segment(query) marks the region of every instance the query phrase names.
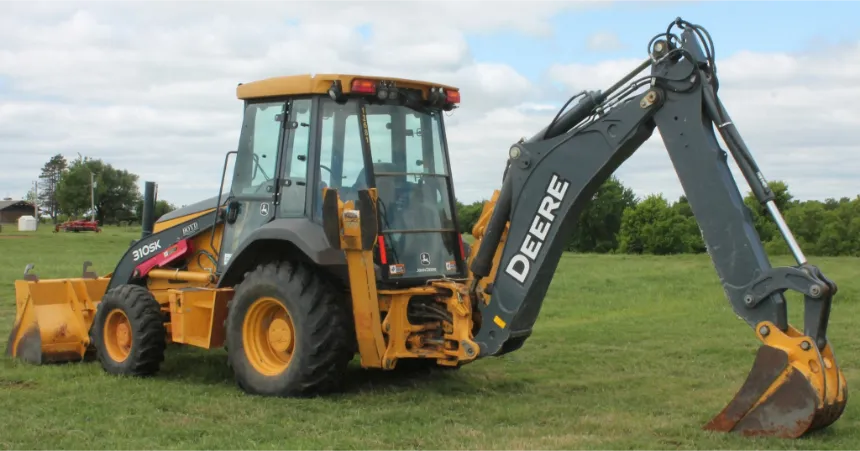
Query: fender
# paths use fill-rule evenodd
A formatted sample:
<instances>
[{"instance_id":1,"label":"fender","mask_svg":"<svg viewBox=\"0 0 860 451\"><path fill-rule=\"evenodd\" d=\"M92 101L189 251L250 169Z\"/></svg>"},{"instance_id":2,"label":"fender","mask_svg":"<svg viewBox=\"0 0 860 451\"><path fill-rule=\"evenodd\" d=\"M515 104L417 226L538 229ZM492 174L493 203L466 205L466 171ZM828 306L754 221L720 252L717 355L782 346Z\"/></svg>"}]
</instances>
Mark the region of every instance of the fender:
<instances>
[{"instance_id":1,"label":"fender","mask_svg":"<svg viewBox=\"0 0 860 451\"><path fill-rule=\"evenodd\" d=\"M218 287L230 286L237 270L243 267L245 258L244 251L255 243L264 240L273 240L291 243L309 259L318 265L330 268L346 268L346 259L343 251L331 248L321 225L306 218L279 218L267 223L250 233L248 237L238 246L228 264L223 270L218 282Z\"/></svg>"}]
</instances>

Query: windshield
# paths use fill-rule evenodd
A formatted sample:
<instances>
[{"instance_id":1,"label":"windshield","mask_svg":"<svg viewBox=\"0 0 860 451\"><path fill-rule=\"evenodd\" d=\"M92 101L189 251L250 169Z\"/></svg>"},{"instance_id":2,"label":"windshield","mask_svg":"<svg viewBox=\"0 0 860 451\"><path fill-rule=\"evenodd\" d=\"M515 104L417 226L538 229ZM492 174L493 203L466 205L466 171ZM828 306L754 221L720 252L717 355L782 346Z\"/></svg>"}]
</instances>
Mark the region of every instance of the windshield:
<instances>
[{"instance_id":1,"label":"windshield","mask_svg":"<svg viewBox=\"0 0 860 451\"><path fill-rule=\"evenodd\" d=\"M449 193L449 179L448 164L442 143L441 111L420 112L404 106L392 105L365 105L366 116L375 184L378 191L380 222L380 233L384 238L389 275L403 277L449 274L458 272L456 253L459 249L451 210L452 202Z\"/></svg>"}]
</instances>

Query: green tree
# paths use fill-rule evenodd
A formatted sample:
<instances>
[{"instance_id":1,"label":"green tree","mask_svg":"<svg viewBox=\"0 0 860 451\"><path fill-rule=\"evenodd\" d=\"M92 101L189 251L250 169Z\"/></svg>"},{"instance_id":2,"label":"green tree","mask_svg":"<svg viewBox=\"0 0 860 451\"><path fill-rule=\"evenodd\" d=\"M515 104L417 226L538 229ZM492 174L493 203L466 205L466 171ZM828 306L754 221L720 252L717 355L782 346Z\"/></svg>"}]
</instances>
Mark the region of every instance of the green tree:
<instances>
[{"instance_id":1,"label":"green tree","mask_svg":"<svg viewBox=\"0 0 860 451\"><path fill-rule=\"evenodd\" d=\"M40 203L43 208L47 209L54 223L57 221L57 217L60 212L59 204L57 199L56 192L61 175L66 171L68 164L65 158L60 154L55 154L41 169L38 198Z\"/></svg>"},{"instance_id":2,"label":"green tree","mask_svg":"<svg viewBox=\"0 0 860 451\"><path fill-rule=\"evenodd\" d=\"M751 191L744 197L744 204L749 208L753 218L753 222L756 229L762 242L767 242L780 237L779 231L766 209L755 197ZM788 188L787 184L781 181L771 181L767 184L775 196L774 202L784 217L796 203Z\"/></svg>"},{"instance_id":3,"label":"green tree","mask_svg":"<svg viewBox=\"0 0 860 451\"><path fill-rule=\"evenodd\" d=\"M474 226L478 220L483 209L485 201L477 201L470 204L463 204L458 201L456 203L457 215L462 233L470 234Z\"/></svg>"},{"instance_id":4,"label":"green tree","mask_svg":"<svg viewBox=\"0 0 860 451\"><path fill-rule=\"evenodd\" d=\"M685 195L681 195L678 200L673 204L673 208L680 213L683 217L694 217L692 209L686 196Z\"/></svg>"},{"instance_id":5,"label":"green tree","mask_svg":"<svg viewBox=\"0 0 860 451\"><path fill-rule=\"evenodd\" d=\"M860 256L860 195L853 199L842 202L834 209L828 212L824 218L820 233L816 243L816 250L819 255L834 256Z\"/></svg>"},{"instance_id":6,"label":"green tree","mask_svg":"<svg viewBox=\"0 0 860 451\"><path fill-rule=\"evenodd\" d=\"M660 195L650 195L633 207L626 209L623 214L618 239L620 252L628 253L665 255L688 252L688 246L684 239L685 232L688 228L687 218L681 215L677 209L672 208L665 198Z\"/></svg>"},{"instance_id":7,"label":"green tree","mask_svg":"<svg viewBox=\"0 0 860 451\"><path fill-rule=\"evenodd\" d=\"M605 253L613 251L618 247L618 233L621 227L622 217L625 210L636 205L636 198L632 189L626 188L614 175L600 186L590 202L586 205L579 217L576 227L570 237L567 248L569 251Z\"/></svg>"},{"instance_id":8,"label":"green tree","mask_svg":"<svg viewBox=\"0 0 860 451\"><path fill-rule=\"evenodd\" d=\"M678 200L672 205L672 209L684 218L684 225L680 232L682 233L682 239L688 252L698 253L702 253L706 251L704 240L698 224L688 200L685 195L681 195Z\"/></svg>"},{"instance_id":9,"label":"green tree","mask_svg":"<svg viewBox=\"0 0 860 451\"><path fill-rule=\"evenodd\" d=\"M176 209L175 205L165 200L157 200L155 207L154 217L156 221L162 216Z\"/></svg>"},{"instance_id":10,"label":"green tree","mask_svg":"<svg viewBox=\"0 0 860 451\"><path fill-rule=\"evenodd\" d=\"M34 189L30 189L27 193L25 199L28 202L38 205L39 199L38 201L38 196Z\"/></svg>"},{"instance_id":11,"label":"green tree","mask_svg":"<svg viewBox=\"0 0 860 451\"><path fill-rule=\"evenodd\" d=\"M165 200L156 200L153 218L155 222L162 216L178 208L173 204ZM139 223L142 221L143 209L143 199L141 198L136 204L134 220Z\"/></svg>"},{"instance_id":12,"label":"green tree","mask_svg":"<svg viewBox=\"0 0 860 451\"><path fill-rule=\"evenodd\" d=\"M851 202L851 199L848 197L843 197L838 200L834 198L827 198L824 203L825 209L829 211L838 208L840 204Z\"/></svg>"},{"instance_id":13,"label":"green tree","mask_svg":"<svg viewBox=\"0 0 860 451\"><path fill-rule=\"evenodd\" d=\"M826 204L819 201L809 200L811 201L799 202L783 215L796 240L806 254L819 254L818 241L828 220L832 215ZM769 243L769 251L778 254L788 253L788 248L782 235L776 234Z\"/></svg>"},{"instance_id":14,"label":"green tree","mask_svg":"<svg viewBox=\"0 0 860 451\"><path fill-rule=\"evenodd\" d=\"M138 176L122 169L118 169L99 160L75 160L62 175L58 184L56 195L61 211L73 217L80 217L90 211L90 204L91 172L95 183L94 195L96 219L102 224L114 224L123 220L130 220L134 218L134 209L141 196L137 184Z\"/></svg>"}]
</instances>

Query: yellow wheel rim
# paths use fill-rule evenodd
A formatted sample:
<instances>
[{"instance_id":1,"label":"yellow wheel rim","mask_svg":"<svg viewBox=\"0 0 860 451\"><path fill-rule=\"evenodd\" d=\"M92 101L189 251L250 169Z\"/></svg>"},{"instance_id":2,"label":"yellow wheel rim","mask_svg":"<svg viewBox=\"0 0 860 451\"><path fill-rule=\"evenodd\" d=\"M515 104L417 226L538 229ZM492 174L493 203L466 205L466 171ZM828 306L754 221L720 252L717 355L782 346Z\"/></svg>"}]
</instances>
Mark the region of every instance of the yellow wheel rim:
<instances>
[{"instance_id":1,"label":"yellow wheel rim","mask_svg":"<svg viewBox=\"0 0 860 451\"><path fill-rule=\"evenodd\" d=\"M290 362L294 348L295 336L294 328L290 315L282 304L272 297L263 297L256 300L249 308L243 322L242 333L245 353L250 363L259 373L269 376L273 376L285 371Z\"/></svg>"},{"instance_id":2,"label":"yellow wheel rim","mask_svg":"<svg viewBox=\"0 0 860 451\"><path fill-rule=\"evenodd\" d=\"M104 338L105 348L110 358L117 362L124 362L129 355L132 343L132 332L130 323L128 318L122 310L115 309L108 314L105 324L104 331Z\"/></svg>"}]
</instances>

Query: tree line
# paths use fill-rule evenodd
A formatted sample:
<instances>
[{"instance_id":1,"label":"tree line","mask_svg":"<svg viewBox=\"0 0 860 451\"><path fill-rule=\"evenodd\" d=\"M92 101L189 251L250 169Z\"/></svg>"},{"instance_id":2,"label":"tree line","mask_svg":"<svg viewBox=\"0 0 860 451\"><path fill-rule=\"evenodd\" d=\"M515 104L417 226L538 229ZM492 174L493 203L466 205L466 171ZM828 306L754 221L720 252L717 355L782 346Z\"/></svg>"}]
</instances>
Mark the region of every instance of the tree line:
<instances>
[{"instance_id":1,"label":"tree line","mask_svg":"<svg viewBox=\"0 0 860 451\"><path fill-rule=\"evenodd\" d=\"M564 244L567 251L586 253L676 254L685 253L701 253L706 251L700 230L685 195L671 202L661 194L653 194L640 199L616 177L612 177L599 187L591 202L586 205L573 232ZM138 186L138 175L106 163L99 159L81 158L69 161L60 153L50 158L42 168L37 192L30 190L27 199L36 203L55 223L71 219L89 218L91 211L91 187L93 191L95 215L100 224L141 223L143 199ZM775 202L805 253L823 256L860 256L860 196L835 199L799 201L793 197L787 185L781 181L773 181L768 184L776 197ZM765 209L751 193L747 193L743 202L749 210L756 230L769 254L779 255L788 253L788 249L777 227ZM483 200L466 205L457 201L457 212L463 231L470 233L483 208ZM165 200L157 200L155 219L177 207Z\"/></svg>"},{"instance_id":2,"label":"tree line","mask_svg":"<svg viewBox=\"0 0 860 451\"><path fill-rule=\"evenodd\" d=\"M39 178L38 193L31 189L27 196L27 200L36 203L40 209L48 215L54 223L77 219L89 219L94 205L95 219L102 225L118 224L122 222L140 223L143 209L143 197L138 186L139 176L124 169L117 168L99 159L81 158L69 161L60 153L51 157L43 166ZM172 203L159 199L156 203L155 214L156 218L176 208Z\"/></svg>"},{"instance_id":3,"label":"tree line","mask_svg":"<svg viewBox=\"0 0 860 451\"><path fill-rule=\"evenodd\" d=\"M706 252L704 241L687 199L683 195L671 202L661 194L653 194L639 199L616 178L612 177L601 186L591 202L585 207L571 236L567 237L566 251L586 253L616 253L661 255ZM860 256L860 195L854 197L830 198L823 201L812 200L800 201L792 196L786 183L772 180L769 185L776 197L775 202L805 254L823 256ZM768 253L774 255L788 254L789 250L776 224L762 205L748 192L743 202L749 210L756 230ZM484 201L478 201L470 204L457 203L457 214L464 232L470 233L481 213Z\"/></svg>"}]
</instances>

